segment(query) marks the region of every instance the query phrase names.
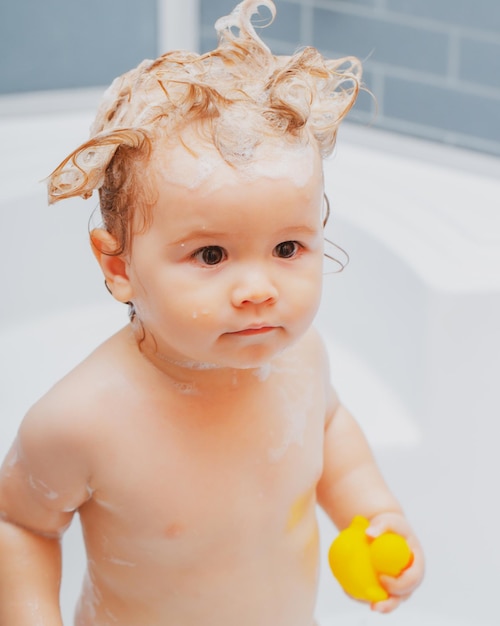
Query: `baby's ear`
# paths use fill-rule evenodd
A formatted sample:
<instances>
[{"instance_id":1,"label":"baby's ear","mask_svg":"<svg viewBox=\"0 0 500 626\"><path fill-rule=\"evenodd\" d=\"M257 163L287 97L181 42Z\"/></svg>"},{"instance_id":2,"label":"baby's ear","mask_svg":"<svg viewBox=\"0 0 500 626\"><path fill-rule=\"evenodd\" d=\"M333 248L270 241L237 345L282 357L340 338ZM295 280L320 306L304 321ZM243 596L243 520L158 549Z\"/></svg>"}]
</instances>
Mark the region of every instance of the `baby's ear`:
<instances>
[{"instance_id":1,"label":"baby's ear","mask_svg":"<svg viewBox=\"0 0 500 626\"><path fill-rule=\"evenodd\" d=\"M116 238L105 229L98 228L91 231L90 236L91 244L93 252L101 268L104 275L106 284L113 297L119 301L125 303L131 301L132 297L132 289L128 275L128 264L123 254L118 255L114 252L118 249L118 244Z\"/></svg>"}]
</instances>

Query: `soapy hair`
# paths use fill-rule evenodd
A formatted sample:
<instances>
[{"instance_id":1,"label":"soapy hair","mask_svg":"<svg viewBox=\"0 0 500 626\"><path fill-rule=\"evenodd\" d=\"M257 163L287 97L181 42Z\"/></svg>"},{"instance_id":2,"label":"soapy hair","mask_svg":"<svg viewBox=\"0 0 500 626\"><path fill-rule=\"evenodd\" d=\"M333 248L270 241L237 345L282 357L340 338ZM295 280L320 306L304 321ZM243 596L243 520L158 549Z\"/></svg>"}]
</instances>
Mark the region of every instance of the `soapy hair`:
<instances>
[{"instance_id":1,"label":"soapy hair","mask_svg":"<svg viewBox=\"0 0 500 626\"><path fill-rule=\"evenodd\" d=\"M255 32L251 19L261 6L267 7L273 21L276 11L272 0L244 0L227 16L220 18L215 25L218 36L218 45L215 50L201 55L183 51L168 52L155 60L145 60L136 68L115 79L104 95L91 130L90 139L67 156L48 178L49 203L76 196L90 197L95 189L99 190L101 212L105 227L119 242L118 254L128 248L132 218L140 210L145 227L155 196L153 185L144 168L156 140L178 139L182 129L190 125L202 129L203 140L211 143L230 166L241 167L251 160L256 148L268 140L281 140L288 144L297 146L314 143L323 157L332 153L339 124L353 106L360 86L361 64L355 57L326 60L314 47L307 47L290 56L275 56Z\"/></svg>"}]
</instances>

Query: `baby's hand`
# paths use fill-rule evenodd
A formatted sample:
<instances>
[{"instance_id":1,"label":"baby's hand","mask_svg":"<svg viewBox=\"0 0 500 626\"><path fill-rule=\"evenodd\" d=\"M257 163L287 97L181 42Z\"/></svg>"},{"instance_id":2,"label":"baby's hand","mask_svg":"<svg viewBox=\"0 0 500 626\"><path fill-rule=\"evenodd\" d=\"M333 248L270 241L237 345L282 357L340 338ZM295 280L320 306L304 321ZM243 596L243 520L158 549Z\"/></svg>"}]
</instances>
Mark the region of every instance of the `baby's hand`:
<instances>
[{"instance_id":1,"label":"baby's hand","mask_svg":"<svg viewBox=\"0 0 500 626\"><path fill-rule=\"evenodd\" d=\"M413 554L413 560L410 566L399 576L395 578L390 576L381 575L379 581L389 594L389 598L371 605L372 610L382 613L387 613L395 609L405 600L409 598L422 581L425 567L423 552L420 544L404 516L398 513L384 513L375 516L370 521L370 525L366 532L369 537L376 537L387 531L395 532L405 538Z\"/></svg>"}]
</instances>

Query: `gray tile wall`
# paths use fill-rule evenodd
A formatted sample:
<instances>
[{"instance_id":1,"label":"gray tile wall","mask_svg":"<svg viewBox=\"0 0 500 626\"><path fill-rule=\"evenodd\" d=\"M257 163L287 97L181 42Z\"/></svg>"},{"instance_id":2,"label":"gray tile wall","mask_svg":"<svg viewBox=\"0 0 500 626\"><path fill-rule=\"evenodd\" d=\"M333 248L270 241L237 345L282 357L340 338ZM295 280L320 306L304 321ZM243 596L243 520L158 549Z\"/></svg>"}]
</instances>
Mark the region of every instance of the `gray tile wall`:
<instances>
[{"instance_id":1,"label":"gray tile wall","mask_svg":"<svg viewBox=\"0 0 500 626\"><path fill-rule=\"evenodd\" d=\"M264 39L276 53L290 53L299 46L312 44L328 55L355 55L364 60L365 82L376 98L362 94L349 120L493 154L500 155L500 0L275 0L278 12L275 24L261 32ZM213 25L216 18L230 11L236 2L232 0L200 0L201 47L204 51L214 46Z\"/></svg>"},{"instance_id":2,"label":"gray tile wall","mask_svg":"<svg viewBox=\"0 0 500 626\"><path fill-rule=\"evenodd\" d=\"M136 65L144 58L157 56L157 0L0 0L0 94L103 85L108 85L114 77Z\"/></svg>"},{"instance_id":3,"label":"gray tile wall","mask_svg":"<svg viewBox=\"0 0 500 626\"><path fill-rule=\"evenodd\" d=\"M366 84L376 98L362 93L349 120L500 155L500 0L275 0L278 11L276 22L263 31L263 37L276 53L290 53L300 46L313 44L329 56L355 54L364 60ZM12 1L0 0L0 93L106 85L116 76L145 58L157 55L157 0L20 0ZM200 0L200 48L205 51L215 45L213 26L216 19L232 10L238 0Z\"/></svg>"}]
</instances>

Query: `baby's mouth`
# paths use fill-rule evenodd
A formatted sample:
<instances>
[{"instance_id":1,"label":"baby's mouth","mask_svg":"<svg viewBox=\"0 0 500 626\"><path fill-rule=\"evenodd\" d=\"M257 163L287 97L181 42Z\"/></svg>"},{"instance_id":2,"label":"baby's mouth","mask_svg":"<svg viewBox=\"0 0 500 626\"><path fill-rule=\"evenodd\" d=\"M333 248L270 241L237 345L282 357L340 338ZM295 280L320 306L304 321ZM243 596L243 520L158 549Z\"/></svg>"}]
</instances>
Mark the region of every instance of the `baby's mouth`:
<instances>
[{"instance_id":1,"label":"baby's mouth","mask_svg":"<svg viewBox=\"0 0 500 626\"><path fill-rule=\"evenodd\" d=\"M253 325L246 328L242 329L238 331L234 331L230 333L228 333L232 335L245 336L259 335L268 333L276 330L276 326L262 325Z\"/></svg>"}]
</instances>

